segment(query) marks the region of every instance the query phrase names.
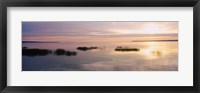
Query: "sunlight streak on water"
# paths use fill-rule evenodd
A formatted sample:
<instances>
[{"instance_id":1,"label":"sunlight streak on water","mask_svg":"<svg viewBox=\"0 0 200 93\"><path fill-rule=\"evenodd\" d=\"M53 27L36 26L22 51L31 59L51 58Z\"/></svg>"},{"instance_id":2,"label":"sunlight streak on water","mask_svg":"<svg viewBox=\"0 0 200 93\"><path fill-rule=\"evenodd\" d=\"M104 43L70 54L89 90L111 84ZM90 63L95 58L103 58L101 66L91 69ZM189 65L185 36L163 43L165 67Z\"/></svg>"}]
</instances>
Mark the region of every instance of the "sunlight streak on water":
<instances>
[{"instance_id":1,"label":"sunlight streak on water","mask_svg":"<svg viewBox=\"0 0 200 93\"><path fill-rule=\"evenodd\" d=\"M142 50L141 49L141 54L145 56L146 58L150 59L154 59L158 58L163 55L163 52L159 49L162 49L161 46L159 46L158 42L148 42L146 43L148 47Z\"/></svg>"},{"instance_id":2,"label":"sunlight streak on water","mask_svg":"<svg viewBox=\"0 0 200 93\"><path fill-rule=\"evenodd\" d=\"M125 42L123 43L101 43L96 44L94 43L90 43L70 44L66 43L44 44L23 44L23 46L34 48L38 48L53 49L62 48L66 50L72 51L76 51L78 55L74 56L54 56L56 55L42 56L30 57L24 56L22 57L23 61L22 63L23 67L23 71L78 71L177 71L178 69L178 42ZM117 51L113 50L118 46L123 46L133 48L138 48L141 50L139 51ZM84 51L77 50L76 48L81 46L89 46L87 47L96 46L100 48L96 49Z\"/></svg>"}]
</instances>

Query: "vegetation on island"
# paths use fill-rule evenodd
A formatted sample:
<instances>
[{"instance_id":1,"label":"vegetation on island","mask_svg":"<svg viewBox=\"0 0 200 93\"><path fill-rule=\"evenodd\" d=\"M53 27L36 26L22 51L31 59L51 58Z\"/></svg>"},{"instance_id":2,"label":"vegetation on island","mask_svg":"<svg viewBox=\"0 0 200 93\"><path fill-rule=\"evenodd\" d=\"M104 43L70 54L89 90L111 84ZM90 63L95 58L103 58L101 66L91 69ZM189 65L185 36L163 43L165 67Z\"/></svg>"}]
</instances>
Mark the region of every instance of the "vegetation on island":
<instances>
[{"instance_id":1,"label":"vegetation on island","mask_svg":"<svg viewBox=\"0 0 200 93\"><path fill-rule=\"evenodd\" d=\"M27 47L23 47L22 50L22 55L31 56L45 56L52 52L51 50L45 49L36 49L38 48L28 49Z\"/></svg>"},{"instance_id":2,"label":"vegetation on island","mask_svg":"<svg viewBox=\"0 0 200 93\"><path fill-rule=\"evenodd\" d=\"M78 50L85 51L94 49L98 49L98 47L77 47Z\"/></svg>"},{"instance_id":3,"label":"vegetation on island","mask_svg":"<svg viewBox=\"0 0 200 93\"><path fill-rule=\"evenodd\" d=\"M77 52L75 51L71 51L63 49L50 50L48 49L42 49L34 48L22 47L22 55L25 56L32 56L30 57L37 56L46 56L51 54L59 56L65 55L66 56L76 56L77 54ZM117 47L113 50L118 51L125 52L136 51L140 51L140 49L138 48L130 48L126 46L125 47L119 46ZM77 47L77 50L86 51L100 48L98 47ZM157 54L159 54L158 52Z\"/></svg>"},{"instance_id":4,"label":"vegetation on island","mask_svg":"<svg viewBox=\"0 0 200 93\"><path fill-rule=\"evenodd\" d=\"M76 56L77 54L77 52L73 51L69 51L62 49L57 49L53 51L54 50L44 49L33 48L31 49L32 48L22 47L22 55L25 56L29 56L33 57L36 56L46 56L50 54L53 54L59 56L63 55L68 56Z\"/></svg>"},{"instance_id":5,"label":"vegetation on island","mask_svg":"<svg viewBox=\"0 0 200 93\"><path fill-rule=\"evenodd\" d=\"M132 48L119 46L115 48L115 51L123 51L121 52L126 51L140 51L140 49L138 48Z\"/></svg>"},{"instance_id":6,"label":"vegetation on island","mask_svg":"<svg viewBox=\"0 0 200 93\"><path fill-rule=\"evenodd\" d=\"M56 49L54 52L54 54L59 55L74 56L77 55L77 52L73 51L67 51L63 49Z\"/></svg>"}]
</instances>

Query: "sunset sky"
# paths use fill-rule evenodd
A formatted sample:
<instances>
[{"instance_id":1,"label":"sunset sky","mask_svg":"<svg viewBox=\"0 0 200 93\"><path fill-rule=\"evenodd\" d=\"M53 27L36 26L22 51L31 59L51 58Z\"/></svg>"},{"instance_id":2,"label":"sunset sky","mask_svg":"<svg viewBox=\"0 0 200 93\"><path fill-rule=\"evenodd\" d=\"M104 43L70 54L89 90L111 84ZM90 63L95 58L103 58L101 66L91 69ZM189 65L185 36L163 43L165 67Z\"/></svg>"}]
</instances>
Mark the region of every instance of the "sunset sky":
<instances>
[{"instance_id":1,"label":"sunset sky","mask_svg":"<svg viewBox=\"0 0 200 93\"><path fill-rule=\"evenodd\" d=\"M45 21L47 22L22 22L22 37L23 41L38 41L59 42L115 42L119 41L122 42L135 41L140 40L138 41L145 40L177 40L178 38L178 22L126 22L117 22L107 21L109 22L103 21L75 21L55 22L49 22Z\"/></svg>"}]
</instances>

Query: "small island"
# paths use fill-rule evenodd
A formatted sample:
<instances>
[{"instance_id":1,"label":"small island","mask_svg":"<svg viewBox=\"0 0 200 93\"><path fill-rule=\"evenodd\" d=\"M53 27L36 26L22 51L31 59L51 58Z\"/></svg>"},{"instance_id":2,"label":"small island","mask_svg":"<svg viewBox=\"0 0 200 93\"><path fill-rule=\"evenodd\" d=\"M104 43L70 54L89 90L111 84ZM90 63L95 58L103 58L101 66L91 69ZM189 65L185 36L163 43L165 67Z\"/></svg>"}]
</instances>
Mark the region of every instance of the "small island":
<instances>
[{"instance_id":1,"label":"small island","mask_svg":"<svg viewBox=\"0 0 200 93\"><path fill-rule=\"evenodd\" d=\"M125 47L117 46L119 47L115 48L115 51L123 51L121 52L126 51L128 52L129 51L140 51L140 49L138 48L133 48Z\"/></svg>"},{"instance_id":2,"label":"small island","mask_svg":"<svg viewBox=\"0 0 200 93\"><path fill-rule=\"evenodd\" d=\"M59 55L74 56L77 55L77 52L73 51L67 51L63 49L58 49L54 51L54 54Z\"/></svg>"},{"instance_id":3,"label":"small island","mask_svg":"<svg viewBox=\"0 0 200 93\"><path fill-rule=\"evenodd\" d=\"M22 55L25 56L45 56L52 53L52 50L45 49L41 49L35 48L30 49L26 47L22 47Z\"/></svg>"},{"instance_id":4,"label":"small island","mask_svg":"<svg viewBox=\"0 0 200 93\"><path fill-rule=\"evenodd\" d=\"M77 47L78 50L85 51L94 49L98 49L98 47Z\"/></svg>"},{"instance_id":5,"label":"small island","mask_svg":"<svg viewBox=\"0 0 200 93\"><path fill-rule=\"evenodd\" d=\"M46 56L50 54L53 54L59 56L65 55L66 56L76 56L77 54L78 53L74 51L70 51L62 49L57 49L53 51L54 50L45 49L31 48L26 47L22 47L22 55L24 56L28 56L32 57L37 56Z\"/></svg>"}]
</instances>

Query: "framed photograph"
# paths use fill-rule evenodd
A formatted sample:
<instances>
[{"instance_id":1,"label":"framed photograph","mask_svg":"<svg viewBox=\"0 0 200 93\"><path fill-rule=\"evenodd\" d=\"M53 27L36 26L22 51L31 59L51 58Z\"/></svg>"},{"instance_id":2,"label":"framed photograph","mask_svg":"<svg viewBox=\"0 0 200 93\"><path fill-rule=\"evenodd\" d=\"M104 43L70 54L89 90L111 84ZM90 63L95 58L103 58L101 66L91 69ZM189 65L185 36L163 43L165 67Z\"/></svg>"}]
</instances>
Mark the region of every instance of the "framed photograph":
<instances>
[{"instance_id":1,"label":"framed photograph","mask_svg":"<svg viewBox=\"0 0 200 93\"><path fill-rule=\"evenodd\" d=\"M154 92L164 93L168 92L175 93L199 93L199 53L199 17L200 5L199 0L173 0L169 1L163 0L119 0L111 1L103 0L99 1L85 0L51 0L43 1L37 0L33 1L29 0L7 0L1 2L1 33L1 50L0 65L1 67L0 74L1 93L39 93L43 92L62 93L69 92L73 93L92 92L102 92L137 93L145 93Z\"/></svg>"}]
</instances>

